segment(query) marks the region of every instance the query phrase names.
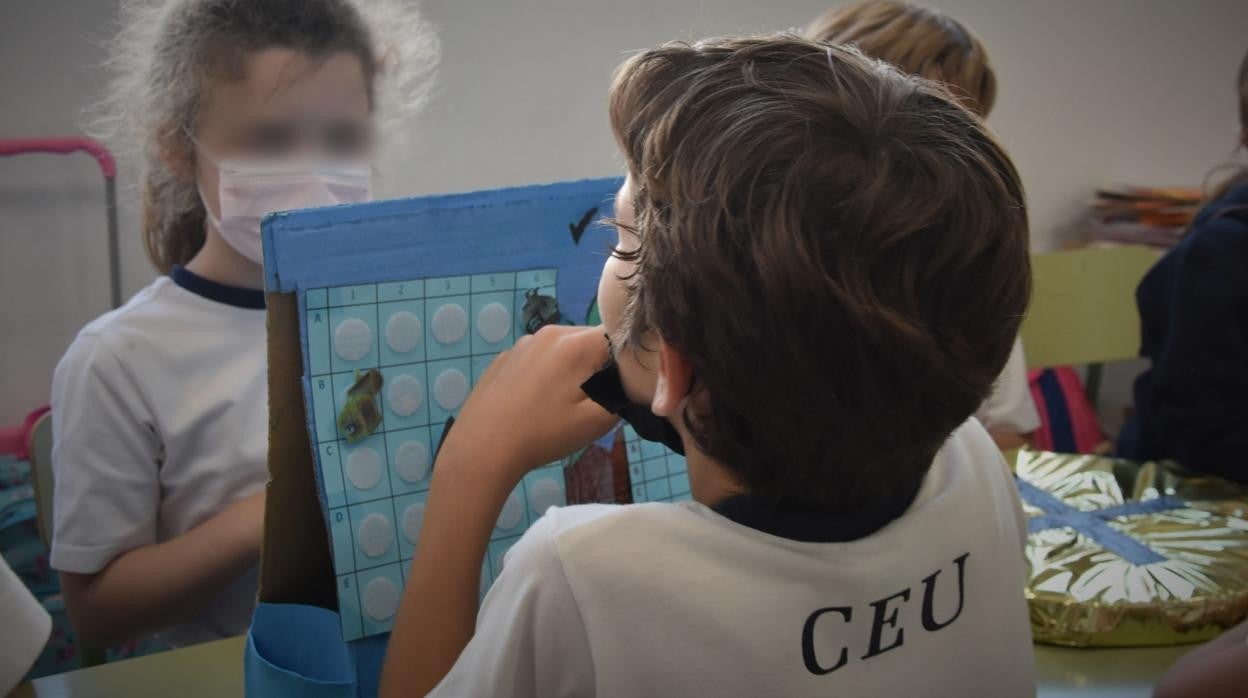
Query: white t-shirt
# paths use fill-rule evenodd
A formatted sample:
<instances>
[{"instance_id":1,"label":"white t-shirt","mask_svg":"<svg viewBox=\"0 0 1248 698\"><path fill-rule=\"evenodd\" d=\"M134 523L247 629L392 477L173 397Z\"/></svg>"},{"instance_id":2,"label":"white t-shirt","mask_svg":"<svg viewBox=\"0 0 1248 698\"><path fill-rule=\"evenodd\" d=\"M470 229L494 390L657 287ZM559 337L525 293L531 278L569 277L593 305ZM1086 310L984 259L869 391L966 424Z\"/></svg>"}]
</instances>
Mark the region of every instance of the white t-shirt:
<instances>
[{"instance_id":1,"label":"white t-shirt","mask_svg":"<svg viewBox=\"0 0 1248 698\"><path fill-rule=\"evenodd\" d=\"M54 520L51 565L60 571L95 574L125 551L179 537L237 500L261 490L267 477L267 379L265 316L262 293L219 285L178 269L175 278L161 277L120 308L93 321L81 331L57 367L52 385L54 494ZM160 639L177 646L241 634L247 629L258 589L258 571L253 569L189 622L160 633Z\"/></svg>"},{"instance_id":2,"label":"white t-shirt","mask_svg":"<svg viewBox=\"0 0 1248 698\"><path fill-rule=\"evenodd\" d=\"M434 694L448 696L1035 696L1035 681L1028 611L1024 598L1023 515L1015 487L993 443L979 424L971 419L949 438L906 513L867 537L844 543L801 543L740 525L697 503L575 506L549 509L508 554L503 571L482 604L474 637Z\"/></svg>"},{"instance_id":3,"label":"white t-shirt","mask_svg":"<svg viewBox=\"0 0 1248 698\"><path fill-rule=\"evenodd\" d=\"M1020 339L1016 339L1006 365L994 386L993 391L975 415L987 429L1027 435L1039 428L1041 421L1030 390L1023 347Z\"/></svg>"}]
</instances>

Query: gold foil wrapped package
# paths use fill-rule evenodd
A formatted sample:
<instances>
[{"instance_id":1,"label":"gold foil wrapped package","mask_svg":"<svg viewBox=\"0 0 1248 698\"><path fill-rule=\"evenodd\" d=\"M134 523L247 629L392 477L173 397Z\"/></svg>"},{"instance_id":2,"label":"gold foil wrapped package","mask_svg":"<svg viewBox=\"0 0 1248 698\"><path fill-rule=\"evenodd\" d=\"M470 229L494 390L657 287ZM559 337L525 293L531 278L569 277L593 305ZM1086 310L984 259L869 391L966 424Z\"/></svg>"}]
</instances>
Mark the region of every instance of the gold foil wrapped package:
<instances>
[{"instance_id":1,"label":"gold foil wrapped package","mask_svg":"<svg viewBox=\"0 0 1248 698\"><path fill-rule=\"evenodd\" d=\"M1023 449L1014 461L1029 526L1026 554L1031 569L1026 591L1035 641L1070 646L1131 646L1179 644L1209 640L1248 615L1248 488L1166 463L1140 463L1097 456L1037 452Z\"/></svg>"}]
</instances>

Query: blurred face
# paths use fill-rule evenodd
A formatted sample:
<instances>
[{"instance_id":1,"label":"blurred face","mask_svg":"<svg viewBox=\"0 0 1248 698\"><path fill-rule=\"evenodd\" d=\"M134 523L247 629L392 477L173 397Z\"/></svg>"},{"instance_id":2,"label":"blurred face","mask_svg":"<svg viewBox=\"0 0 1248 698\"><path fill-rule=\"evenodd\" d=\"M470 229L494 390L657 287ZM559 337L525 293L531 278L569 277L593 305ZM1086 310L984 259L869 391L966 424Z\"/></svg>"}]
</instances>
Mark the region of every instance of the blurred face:
<instances>
[{"instance_id":1,"label":"blurred face","mask_svg":"<svg viewBox=\"0 0 1248 698\"><path fill-rule=\"evenodd\" d=\"M242 80L220 80L211 91L206 108L202 110L195 138L212 159L265 160L309 157L342 160L369 160L374 136L365 68L355 55L343 51L317 60L291 49L271 48L255 52L246 59ZM195 158L195 174L208 207L219 212L217 167L205 157Z\"/></svg>"},{"instance_id":2,"label":"blurred face","mask_svg":"<svg viewBox=\"0 0 1248 698\"><path fill-rule=\"evenodd\" d=\"M630 400L637 404L648 405L653 399L657 377L655 371L658 361L657 355L638 347L625 347L621 330L629 280L637 264L611 254L604 265L597 296L599 311L606 330L611 338L625 391ZM626 226L632 226L634 222L632 179L630 175L616 194L614 218ZM617 248L622 252L630 252L639 249L640 241L636 234L617 225ZM658 345L652 332L647 334L644 344L651 349Z\"/></svg>"}]
</instances>

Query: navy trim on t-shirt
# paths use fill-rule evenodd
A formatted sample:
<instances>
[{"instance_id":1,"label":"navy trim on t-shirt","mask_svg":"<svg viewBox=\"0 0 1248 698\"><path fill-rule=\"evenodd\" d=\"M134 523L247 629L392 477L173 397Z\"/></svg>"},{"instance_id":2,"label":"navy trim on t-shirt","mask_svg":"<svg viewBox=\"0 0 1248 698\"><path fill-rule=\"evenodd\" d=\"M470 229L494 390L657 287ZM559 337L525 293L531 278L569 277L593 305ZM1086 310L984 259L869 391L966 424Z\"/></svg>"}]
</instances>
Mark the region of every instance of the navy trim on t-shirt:
<instances>
[{"instance_id":1,"label":"navy trim on t-shirt","mask_svg":"<svg viewBox=\"0 0 1248 698\"><path fill-rule=\"evenodd\" d=\"M181 266L174 266L169 275L173 282L185 290L210 300L245 309L266 309L264 291L257 289L251 289L224 284L204 278Z\"/></svg>"},{"instance_id":2,"label":"navy trim on t-shirt","mask_svg":"<svg viewBox=\"0 0 1248 698\"><path fill-rule=\"evenodd\" d=\"M905 513L917 496L921 482L901 487L895 495L885 500L848 513L816 509L807 509L778 506L753 495L739 495L727 498L711 508L719 514L739 524L774 536L802 542L825 543L848 542L868 537Z\"/></svg>"}]
</instances>

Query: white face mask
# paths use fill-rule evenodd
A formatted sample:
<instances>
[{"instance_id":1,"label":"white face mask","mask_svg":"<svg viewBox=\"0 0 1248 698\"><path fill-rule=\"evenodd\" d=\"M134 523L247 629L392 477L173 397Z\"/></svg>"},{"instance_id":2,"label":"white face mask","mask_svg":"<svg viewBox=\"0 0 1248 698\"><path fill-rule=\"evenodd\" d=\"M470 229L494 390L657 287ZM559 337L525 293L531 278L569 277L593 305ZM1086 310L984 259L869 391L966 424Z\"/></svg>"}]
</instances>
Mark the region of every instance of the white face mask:
<instances>
[{"instance_id":1,"label":"white face mask","mask_svg":"<svg viewBox=\"0 0 1248 698\"><path fill-rule=\"evenodd\" d=\"M218 168L220 217L213 215L201 190L200 195L209 219L227 243L244 256L257 263L263 263L260 220L271 212L371 201L371 168L365 160L298 159L290 160L217 160L207 155L201 146L200 153Z\"/></svg>"}]
</instances>

